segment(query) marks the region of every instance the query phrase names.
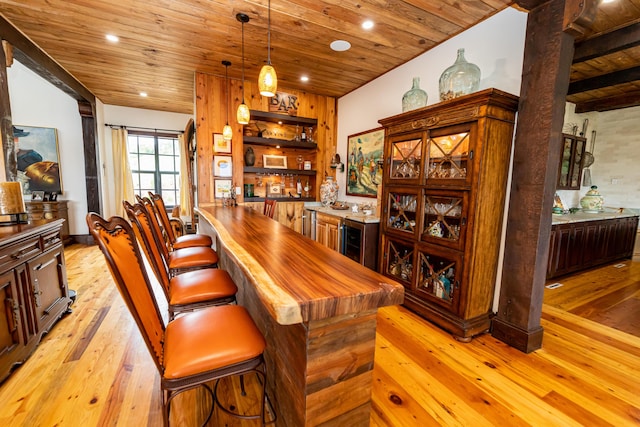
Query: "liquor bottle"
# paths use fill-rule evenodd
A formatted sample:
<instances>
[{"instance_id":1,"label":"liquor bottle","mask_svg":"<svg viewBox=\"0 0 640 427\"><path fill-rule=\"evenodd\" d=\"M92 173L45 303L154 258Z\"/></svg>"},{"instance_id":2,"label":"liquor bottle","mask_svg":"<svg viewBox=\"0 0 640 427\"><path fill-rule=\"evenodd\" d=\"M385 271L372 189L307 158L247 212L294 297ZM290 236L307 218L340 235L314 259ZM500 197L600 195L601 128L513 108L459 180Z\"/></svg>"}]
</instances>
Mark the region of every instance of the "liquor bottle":
<instances>
[{"instance_id":1,"label":"liquor bottle","mask_svg":"<svg viewBox=\"0 0 640 427\"><path fill-rule=\"evenodd\" d=\"M300 178L298 178L296 184L296 191L298 195L301 195L302 193L302 184Z\"/></svg>"},{"instance_id":2,"label":"liquor bottle","mask_svg":"<svg viewBox=\"0 0 640 427\"><path fill-rule=\"evenodd\" d=\"M307 142L307 135L304 126L302 127L301 136L301 141L303 142Z\"/></svg>"}]
</instances>

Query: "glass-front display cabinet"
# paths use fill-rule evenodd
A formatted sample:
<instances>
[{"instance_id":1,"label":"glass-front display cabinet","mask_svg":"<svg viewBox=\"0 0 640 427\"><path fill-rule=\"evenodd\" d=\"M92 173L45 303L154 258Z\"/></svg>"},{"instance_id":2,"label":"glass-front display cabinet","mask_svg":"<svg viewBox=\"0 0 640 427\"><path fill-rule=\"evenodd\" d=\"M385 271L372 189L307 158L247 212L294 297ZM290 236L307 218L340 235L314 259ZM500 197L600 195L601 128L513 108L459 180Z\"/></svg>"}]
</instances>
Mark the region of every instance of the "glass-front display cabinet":
<instances>
[{"instance_id":1,"label":"glass-front display cabinet","mask_svg":"<svg viewBox=\"0 0 640 427\"><path fill-rule=\"evenodd\" d=\"M378 271L405 284L404 305L426 319L449 331L459 340L468 341L475 335L488 331L491 325L494 289L498 272L498 261L516 108L519 98L496 89L487 89L478 92L380 120L380 124L385 128L385 171L382 185L381 234L382 250L379 256Z\"/></svg>"},{"instance_id":2,"label":"glass-front display cabinet","mask_svg":"<svg viewBox=\"0 0 640 427\"><path fill-rule=\"evenodd\" d=\"M406 136L395 139L390 142L390 156L389 154L390 164L388 170L388 175L389 179L396 182L401 181L417 181L421 178L423 141L422 134Z\"/></svg>"},{"instance_id":3,"label":"glass-front display cabinet","mask_svg":"<svg viewBox=\"0 0 640 427\"><path fill-rule=\"evenodd\" d=\"M579 190L581 185L584 158L584 154L586 146L586 138L569 134L563 134L563 148L559 167L557 189Z\"/></svg>"}]
</instances>

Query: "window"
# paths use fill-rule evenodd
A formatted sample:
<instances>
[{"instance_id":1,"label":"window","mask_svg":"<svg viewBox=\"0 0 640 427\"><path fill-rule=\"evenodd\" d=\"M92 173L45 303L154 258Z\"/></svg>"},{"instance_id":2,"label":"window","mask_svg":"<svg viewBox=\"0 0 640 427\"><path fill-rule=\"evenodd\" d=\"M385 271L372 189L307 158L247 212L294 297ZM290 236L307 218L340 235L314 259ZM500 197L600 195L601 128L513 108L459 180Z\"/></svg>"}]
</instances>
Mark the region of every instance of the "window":
<instances>
[{"instance_id":1,"label":"window","mask_svg":"<svg viewBox=\"0 0 640 427\"><path fill-rule=\"evenodd\" d=\"M177 135L150 132L129 131L128 138L128 149L130 166L132 175L135 194L146 197L150 191L161 195L166 206L170 208L179 204L180 196L179 176L180 168L180 157L179 140Z\"/></svg>"}]
</instances>

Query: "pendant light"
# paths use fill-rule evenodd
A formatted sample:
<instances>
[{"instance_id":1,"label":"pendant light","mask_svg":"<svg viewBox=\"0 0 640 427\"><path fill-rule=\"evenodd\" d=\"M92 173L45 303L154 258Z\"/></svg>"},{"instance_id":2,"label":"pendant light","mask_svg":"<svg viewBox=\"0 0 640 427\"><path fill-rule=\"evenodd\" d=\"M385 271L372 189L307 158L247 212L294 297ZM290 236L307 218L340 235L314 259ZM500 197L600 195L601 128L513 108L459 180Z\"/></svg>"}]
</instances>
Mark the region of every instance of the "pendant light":
<instances>
[{"instance_id":1,"label":"pendant light","mask_svg":"<svg viewBox=\"0 0 640 427\"><path fill-rule=\"evenodd\" d=\"M250 20L249 16L243 13L236 14L236 19L242 23L242 103L238 107L236 116L238 124L246 125L249 123L250 117L250 111L248 107L245 102L245 84L244 61L244 24Z\"/></svg>"},{"instance_id":2,"label":"pendant light","mask_svg":"<svg viewBox=\"0 0 640 427\"><path fill-rule=\"evenodd\" d=\"M226 124L223 129L223 141L232 141L233 131L228 122L228 114L229 106L230 100L229 102L230 88L228 82L228 68L231 64L231 62L227 60L223 60L222 63L225 67L225 82L227 95L226 110Z\"/></svg>"},{"instance_id":3,"label":"pendant light","mask_svg":"<svg viewBox=\"0 0 640 427\"><path fill-rule=\"evenodd\" d=\"M260 72L258 82L259 89L262 96L269 97L275 96L277 89L277 77L275 69L271 64L270 53L270 0L268 2L268 53L267 64L263 66Z\"/></svg>"}]
</instances>

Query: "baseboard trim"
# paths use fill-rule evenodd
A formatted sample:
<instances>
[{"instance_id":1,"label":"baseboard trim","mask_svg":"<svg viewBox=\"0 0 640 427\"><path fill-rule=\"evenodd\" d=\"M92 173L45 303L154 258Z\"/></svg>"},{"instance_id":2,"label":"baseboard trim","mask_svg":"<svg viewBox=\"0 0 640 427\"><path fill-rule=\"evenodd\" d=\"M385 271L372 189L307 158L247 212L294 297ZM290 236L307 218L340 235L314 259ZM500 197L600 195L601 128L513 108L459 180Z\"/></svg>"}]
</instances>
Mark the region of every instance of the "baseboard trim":
<instances>
[{"instance_id":1,"label":"baseboard trim","mask_svg":"<svg viewBox=\"0 0 640 427\"><path fill-rule=\"evenodd\" d=\"M506 322L496 317L492 318L492 336L521 351L528 354L542 347L542 341L544 329L541 326L532 330L524 330L512 324Z\"/></svg>"}]
</instances>

